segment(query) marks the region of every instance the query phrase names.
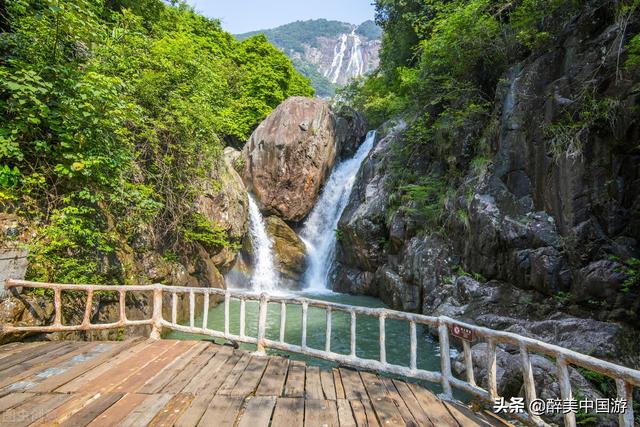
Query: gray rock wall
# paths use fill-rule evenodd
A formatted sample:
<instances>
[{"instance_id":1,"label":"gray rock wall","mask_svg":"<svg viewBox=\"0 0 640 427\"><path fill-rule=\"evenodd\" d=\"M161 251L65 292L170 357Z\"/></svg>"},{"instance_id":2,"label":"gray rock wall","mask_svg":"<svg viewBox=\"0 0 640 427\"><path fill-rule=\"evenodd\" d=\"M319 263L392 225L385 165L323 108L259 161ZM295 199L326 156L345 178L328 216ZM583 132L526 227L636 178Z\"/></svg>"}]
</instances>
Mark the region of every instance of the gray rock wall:
<instances>
[{"instance_id":1,"label":"gray rock wall","mask_svg":"<svg viewBox=\"0 0 640 427\"><path fill-rule=\"evenodd\" d=\"M27 252L26 250L14 247L7 247L0 249L0 299L6 295L4 284L7 279L24 279L28 263L27 262Z\"/></svg>"},{"instance_id":2,"label":"gray rock wall","mask_svg":"<svg viewBox=\"0 0 640 427\"><path fill-rule=\"evenodd\" d=\"M639 366L640 342L637 331L640 308L640 289L623 290L623 282L628 279L620 260L640 257L640 153L637 148L640 131L634 112L640 99L633 82L616 79L617 49L612 49L620 32L607 3L590 2L579 17L567 25L564 39L550 51L530 57L512 67L497 88L492 122L497 126L490 139L489 166L481 172L467 166L465 174L449 192L440 231L406 210L396 210L398 189L393 187L390 169L398 153L410 142L401 128L382 136L361 168L349 204L340 220L335 289L378 296L396 308L432 314L445 314L498 329L509 328L581 351ZM577 105L586 90L594 90L598 98L614 99L616 121L595 124L578 146L554 146L560 142L548 132L548 125L561 119L570 105ZM457 144L449 153L425 148L423 157L408 160L403 167L422 175L442 171L451 157L464 166L464 158ZM463 286L456 279L471 274L476 280ZM574 335L557 333L562 330L580 332Z\"/></svg>"}]
</instances>

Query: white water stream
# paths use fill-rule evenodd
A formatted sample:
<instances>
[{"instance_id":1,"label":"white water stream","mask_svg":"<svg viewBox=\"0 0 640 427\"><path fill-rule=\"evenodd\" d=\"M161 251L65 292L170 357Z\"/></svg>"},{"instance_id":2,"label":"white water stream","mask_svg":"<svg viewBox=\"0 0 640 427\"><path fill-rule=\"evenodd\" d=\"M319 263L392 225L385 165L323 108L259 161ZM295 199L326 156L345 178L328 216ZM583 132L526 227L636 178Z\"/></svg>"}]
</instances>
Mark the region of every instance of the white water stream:
<instances>
[{"instance_id":1,"label":"white water stream","mask_svg":"<svg viewBox=\"0 0 640 427\"><path fill-rule=\"evenodd\" d=\"M371 131L352 158L345 160L336 166L325 184L323 191L303 226L300 235L307 248L308 269L305 275L303 287L308 290L317 291L331 290L328 281L335 255L336 237L336 229L341 215L344 210L349 199L356 175L363 161L373 146L375 138L375 131Z\"/></svg>"},{"instance_id":2,"label":"white water stream","mask_svg":"<svg viewBox=\"0 0 640 427\"><path fill-rule=\"evenodd\" d=\"M351 78L364 74L365 63L363 55L362 44L362 39L356 34L355 29L349 34L341 34L339 41L334 47L332 62L330 68L324 71L324 75L334 84L339 81L346 81Z\"/></svg>"},{"instance_id":3,"label":"white water stream","mask_svg":"<svg viewBox=\"0 0 640 427\"><path fill-rule=\"evenodd\" d=\"M253 274L251 280L251 289L256 292L266 292L275 291L278 287L278 273L274 264L273 242L267 233L263 217L258 207L251 194L249 194L249 224L252 246L253 250L254 264Z\"/></svg>"},{"instance_id":4,"label":"white water stream","mask_svg":"<svg viewBox=\"0 0 640 427\"><path fill-rule=\"evenodd\" d=\"M306 246L307 252L308 267L303 279L302 288L315 292L331 290L328 281L334 260L337 237L336 232L337 225L349 199L356 176L361 164L373 146L376 131L371 131L352 158L343 161L335 166L324 186L321 194L299 233ZM273 249L273 242L267 232L264 219L252 195L249 193L249 225L253 254L253 270L250 282L250 289L255 292L275 293L279 291L279 274L275 264L276 260Z\"/></svg>"},{"instance_id":5,"label":"white water stream","mask_svg":"<svg viewBox=\"0 0 640 427\"><path fill-rule=\"evenodd\" d=\"M348 37L346 34L342 34L341 39L340 47L336 46L334 52L334 57L332 63L330 74L332 83L336 83L340 75L340 71L342 70L343 64L347 43Z\"/></svg>"}]
</instances>

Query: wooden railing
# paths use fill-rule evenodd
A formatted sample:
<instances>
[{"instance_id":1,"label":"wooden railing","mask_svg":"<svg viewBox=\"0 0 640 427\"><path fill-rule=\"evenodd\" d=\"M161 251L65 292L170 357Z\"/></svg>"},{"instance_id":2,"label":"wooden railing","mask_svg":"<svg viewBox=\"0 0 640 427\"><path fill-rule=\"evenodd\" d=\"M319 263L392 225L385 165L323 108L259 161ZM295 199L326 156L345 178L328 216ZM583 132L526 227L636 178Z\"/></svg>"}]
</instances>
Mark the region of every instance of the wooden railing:
<instances>
[{"instance_id":1,"label":"wooden railing","mask_svg":"<svg viewBox=\"0 0 640 427\"><path fill-rule=\"evenodd\" d=\"M439 383L443 389L442 398L451 399L453 387L490 402L499 397L496 376L496 344L507 344L519 347L526 403L536 400L536 391L530 353L535 352L555 359L562 401L573 399L568 366L573 365L597 372L614 380L617 387L617 398L627 400L627 409L619 415L619 426L630 427L634 425L632 399L633 387L640 387L640 371L621 366L538 340L503 331L499 331L460 322L444 316L435 317L380 308L368 308L296 297L260 295L245 292L218 289L164 286L159 284L144 286L107 286L56 284L11 280L7 280L6 289L19 287L53 289L55 314L53 324L49 326L25 326L3 325L3 332L54 332L100 330L142 325L151 325L151 338L159 339L163 328L190 333L199 334L257 345L257 353L264 354L267 348L302 354L354 367L394 374ZM475 382L470 342L462 340L466 377L465 381L454 377L451 370L450 330L455 327L468 328L476 338L485 340L487 344L485 359L487 374L487 389L481 387ZM409 354L409 367L389 363L386 357L385 320L407 321L410 333ZM423 325L437 331L440 345L440 371L429 371L418 368L416 325ZM358 315L377 318L379 323L379 360L358 358L356 344L356 324ZM107 324L94 324L90 322L94 291L118 292L119 296L119 321ZM87 295L83 322L78 325L62 325L61 291L84 291ZM145 320L127 320L125 308L126 292L153 292L153 317ZM331 348L332 315L336 311L350 314L350 354L335 353ZM324 350L307 346L307 323L309 306L325 310L326 322L326 337ZM300 346L285 342L287 305L299 305L302 309ZM209 298L212 294L223 298L224 310L224 325L222 330L210 329L208 320ZM266 334L269 303L280 304L280 326L278 340L269 339ZM246 301L257 301L259 305L256 337L246 335ZM240 326L238 335L230 332L230 303L232 299L240 302ZM178 295L189 297L189 326L178 323ZM536 414L529 412L511 414L527 424L542 426L548 425ZM196 295L203 295L203 321L196 326ZM171 296L171 320L163 318L163 297L166 293ZM575 412L564 413L565 426L576 426Z\"/></svg>"}]
</instances>

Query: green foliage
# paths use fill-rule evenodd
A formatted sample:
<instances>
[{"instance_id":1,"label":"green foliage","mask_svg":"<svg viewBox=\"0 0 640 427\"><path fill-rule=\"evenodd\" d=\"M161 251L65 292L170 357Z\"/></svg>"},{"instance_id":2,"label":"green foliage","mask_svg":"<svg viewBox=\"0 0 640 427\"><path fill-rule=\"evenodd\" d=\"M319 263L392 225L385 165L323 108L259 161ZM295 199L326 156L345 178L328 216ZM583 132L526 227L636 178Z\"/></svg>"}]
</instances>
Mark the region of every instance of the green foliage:
<instances>
[{"instance_id":1,"label":"green foliage","mask_svg":"<svg viewBox=\"0 0 640 427\"><path fill-rule=\"evenodd\" d=\"M315 66L301 59L292 59L295 69L308 79L309 79L310 83L315 90L317 96L326 98L334 96L336 91L336 85L332 83L329 79L322 75Z\"/></svg>"},{"instance_id":2,"label":"green foliage","mask_svg":"<svg viewBox=\"0 0 640 427\"><path fill-rule=\"evenodd\" d=\"M445 188L441 180L433 176L427 176L421 178L418 183L406 185L399 188L402 193L401 199L404 211L420 215L430 224L437 224L443 213L444 192Z\"/></svg>"},{"instance_id":3,"label":"green foliage","mask_svg":"<svg viewBox=\"0 0 640 427\"><path fill-rule=\"evenodd\" d=\"M578 372L587 380L594 385L597 390L605 397L615 397L616 392L616 388L615 381L611 378L606 375L581 367L577 367Z\"/></svg>"},{"instance_id":4,"label":"green foliage","mask_svg":"<svg viewBox=\"0 0 640 427\"><path fill-rule=\"evenodd\" d=\"M358 26L355 31L357 34L370 40L380 39L382 35L382 30L375 22L371 20L367 20Z\"/></svg>"},{"instance_id":5,"label":"green foliage","mask_svg":"<svg viewBox=\"0 0 640 427\"><path fill-rule=\"evenodd\" d=\"M41 281L54 281L82 283L116 283L121 272L116 270L105 270L100 263L96 262L96 257L113 255L115 248L115 235L101 230L97 221L103 222L104 218L99 218L97 210L86 207L67 206L55 211L52 215L48 224L38 230L38 241L31 245L29 254L30 278Z\"/></svg>"},{"instance_id":6,"label":"green foliage","mask_svg":"<svg viewBox=\"0 0 640 427\"><path fill-rule=\"evenodd\" d=\"M232 243L228 241L226 233L220 226L211 224L209 220L202 214L194 212L189 217L182 226L184 227L182 231L185 241L191 243L198 243L209 249L214 249L231 248L234 250L239 250L241 246L237 243Z\"/></svg>"},{"instance_id":7,"label":"green foliage","mask_svg":"<svg viewBox=\"0 0 640 427\"><path fill-rule=\"evenodd\" d=\"M31 278L52 281L115 283L124 278L124 267L117 257L144 230L155 229L153 245L160 248L171 247L175 252L198 244L214 250L232 246L225 232L194 213L195 200L212 181L225 144L240 144L272 109L289 96L314 94L309 82L296 71L289 59L260 36L239 42L220 28L219 22L199 15L184 3L155 0L15 0L4 5L7 32L0 34L0 204L33 223L35 236L30 243Z\"/></svg>"},{"instance_id":8,"label":"green foliage","mask_svg":"<svg viewBox=\"0 0 640 427\"><path fill-rule=\"evenodd\" d=\"M281 26L273 29L256 31L240 34L236 36L240 41L262 33L272 43L287 52L294 51L292 52L304 53L304 44L317 47L316 41L318 36L329 37L338 35L342 33L348 33L352 30L350 24L342 22L323 19L298 21Z\"/></svg>"},{"instance_id":9,"label":"green foliage","mask_svg":"<svg viewBox=\"0 0 640 427\"><path fill-rule=\"evenodd\" d=\"M455 272L456 276L461 277L468 277L472 278L477 281L482 283L487 282L487 280L482 274L478 273L470 273L464 270L464 269L461 265L457 265L455 269Z\"/></svg>"},{"instance_id":10,"label":"green foliage","mask_svg":"<svg viewBox=\"0 0 640 427\"><path fill-rule=\"evenodd\" d=\"M544 134L550 141L550 152L556 160L565 155L570 158L582 157L584 144L590 135L601 130L610 130L613 134L620 107L620 101L609 97L599 98L593 88L588 87L584 89L580 96L570 106L566 107L559 118L543 127Z\"/></svg>"},{"instance_id":11,"label":"green foliage","mask_svg":"<svg viewBox=\"0 0 640 427\"><path fill-rule=\"evenodd\" d=\"M523 0L510 15L511 24L516 33L516 39L525 46L533 50L541 49L549 45L558 38L562 30L562 26L569 16L577 11L581 3L576 0Z\"/></svg>"},{"instance_id":12,"label":"green foliage","mask_svg":"<svg viewBox=\"0 0 640 427\"><path fill-rule=\"evenodd\" d=\"M637 68L640 64L640 34L636 34L629 42L628 47L628 56L625 65L629 68Z\"/></svg>"},{"instance_id":13,"label":"green foliage","mask_svg":"<svg viewBox=\"0 0 640 427\"><path fill-rule=\"evenodd\" d=\"M626 278L622 286L622 292L628 293L635 290L640 290L640 259L634 258L629 258L623 261L621 260L615 259L620 262L621 266L616 270L626 275Z\"/></svg>"},{"instance_id":14,"label":"green foliage","mask_svg":"<svg viewBox=\"0 0 640 427\"><path fill-rule=\"evenodd\" d=\"M344 87L336 89L337 97L337 104L349 104L359 111L365 112L368 122L371 127L378 127L387 119L401 112L405 107L405 100L395 94L396 93L385 90L385 79L379 74L375 72L372 76L355 78Z\"/></svg>"},{"instance_id":15,"label":"green foliage","mask_svg":"<svg viewBox=\"0 0 640 427\"><path fill-rule=\"evenodd\" d=\"M568 304L571 300L571 294L567 292L562 291L558 291L554 296L555 300L562 305L564 305Z\"/></svg>"},{"instance_id":16,"label":"green foliage","mask_svg":"<svg viewBox=\"0 0 640 427\"><path fill-rule=\"evenodd\" d=\"M579 425L597 425L597 422L602 415L600 414L596 414L595 411L589 411L585 409L579 408L575 414L576 424ZM572 391L575 401L582 401L586 399L586 398L581 391L582 390L576 389Z\"/></svg>"}]
</instances>

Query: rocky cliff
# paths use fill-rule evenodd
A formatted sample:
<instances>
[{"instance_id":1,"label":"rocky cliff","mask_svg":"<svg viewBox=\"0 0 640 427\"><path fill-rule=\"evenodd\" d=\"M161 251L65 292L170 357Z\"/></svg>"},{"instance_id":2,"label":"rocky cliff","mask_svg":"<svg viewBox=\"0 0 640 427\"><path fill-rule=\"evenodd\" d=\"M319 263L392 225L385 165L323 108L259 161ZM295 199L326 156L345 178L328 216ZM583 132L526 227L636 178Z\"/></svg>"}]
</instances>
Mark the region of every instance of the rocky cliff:
<instances>
[{"instance_id":1,"label":"rocky cliff","mask_svg":"<svg viewBox=\"0 0 640 427\"><path fill-rule=\"evenodd\" d=\"M513 65L497 86L493 113L485 132L489 148L485 158L471 162L469 139L461 133L455 144L439 151L430 147L408 159L402 155L409 142L405 123L385 126L374 149L361 168L352 196L339 224L340 233L335 289L378 296L396 308L426 313L445 314L497 329L505 329L536 337L600 357L618 359L632 366L640 366L637 329L640 312L640 289L633 261L639 257L640 225L640 160L637 109L640 100L634 80L620 78L618 48L623 31L608 5L592 1L565 27L559 40L548 52L538 52ZM464 172L443 195L443 209L437 226L415 207L398 200L399 189L395 187L394 168L403 167L423 176L437 176L452 163ZM596 108L600 122L583 125L584 133L571 140L554 123L573 109L584 108L584 97L603 100ZM438 184L427 182L422 191ZM478 131L469 127L467 135ZM416 117L408 117L409 126Z\"/></svg>"},{"instance_id":2,"label":"rocky cliff","mask_svg":"<svg viewBox=\"0 0 640 427\"><path fill-rule=\"evenodd\" d=\"M236 36L241 40L260 33L264 34L273 44L279 48L292 59L296 69L310 79L319 97L328 97L333 95L335 88L345 84L351 79L371 72L379 66L379 52L381 45L381 29L372 21L366 21L358 26L342 22L319 19L317 20L299 21L272 29L252 32Z\"/></svg>"},{"instance_id":3,"label":"rocky cliff","mask_svg":"<svg viewBox=\"0 0 640 427\"><path fill-rule=\"evenodd\" d=\"M354 27L351 32L341 34L337 37L318 37L314 45L304 45L304 53L294 52L291 55L293 59L300 59L315 66L322 75L334 85L342 86L347 83L353 78L369 73L377 67L379 62L378 55L381 41L376 39L370 40L363 36L359 35Z\"/></svg>"}]
</instances>

